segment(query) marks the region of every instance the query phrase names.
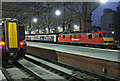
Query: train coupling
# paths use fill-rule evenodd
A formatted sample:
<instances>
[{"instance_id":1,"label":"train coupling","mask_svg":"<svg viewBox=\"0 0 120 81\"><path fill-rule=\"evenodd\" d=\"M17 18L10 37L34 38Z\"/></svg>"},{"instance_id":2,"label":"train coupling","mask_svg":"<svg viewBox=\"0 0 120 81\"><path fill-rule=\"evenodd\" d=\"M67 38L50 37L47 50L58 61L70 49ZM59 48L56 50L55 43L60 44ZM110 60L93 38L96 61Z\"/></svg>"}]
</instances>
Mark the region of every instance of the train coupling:
<instances>
[{"instance_id":1,"label":"train coupling","mask_svg":"<svg viewBox=\"0 0 120 81\"><path fill-rule=\"evenodd\" d=\"M10 57L16 57L17 55L17 53L15 52L11 52L9 53L8 53Z\"/></svg>"}]
</instances>

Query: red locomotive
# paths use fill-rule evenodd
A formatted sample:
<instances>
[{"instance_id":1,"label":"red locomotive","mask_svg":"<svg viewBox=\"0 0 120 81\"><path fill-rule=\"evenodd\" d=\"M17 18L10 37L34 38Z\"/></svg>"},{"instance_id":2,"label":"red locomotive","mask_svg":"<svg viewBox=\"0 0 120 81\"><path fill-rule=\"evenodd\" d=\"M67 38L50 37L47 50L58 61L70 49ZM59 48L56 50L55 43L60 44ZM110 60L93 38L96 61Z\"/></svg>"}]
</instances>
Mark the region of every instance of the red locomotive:
<instances>
[{"instance_id":1,"label":"red locomotive","mask_svg":"<svg viewBox=\"0 0 120 81\"><path fill-rule=\"evenodd\" d=\"M98 32L90 33L75 33L65 34L63 33L59 34L58 41L58 43L65 43L78 44L82 44L87 45L85 44L89 45L93 45L108 46L113 46L114 44L114 40L112 36L111 32L107 31L96 31Z\"/></svg>"}]
</instances>

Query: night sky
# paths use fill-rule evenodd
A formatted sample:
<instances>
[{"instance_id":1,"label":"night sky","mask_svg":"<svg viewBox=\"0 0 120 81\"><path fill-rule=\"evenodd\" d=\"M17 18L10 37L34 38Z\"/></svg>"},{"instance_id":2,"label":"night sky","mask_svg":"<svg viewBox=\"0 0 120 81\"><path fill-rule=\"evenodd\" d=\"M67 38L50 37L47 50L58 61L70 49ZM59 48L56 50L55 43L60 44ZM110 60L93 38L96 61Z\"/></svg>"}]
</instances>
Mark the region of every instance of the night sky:
<instances>
[{"instance_id":1,"label":"night sky","mask_svg":"<svg viewBox=\"0 0 120 81\"><path fill-rule=\"evenodd\" d=\"M116 8L118 5L118 3L116 2L106 2L108 3L101 4L97 9L93 11L92 16L92 22L93 20L92 25L95 26L93 25L100 26L101 26L101 20L100 22L101 17L103 14L103 10L107 8L111 9L116 10Z\"/></svg>"}]
</instances>

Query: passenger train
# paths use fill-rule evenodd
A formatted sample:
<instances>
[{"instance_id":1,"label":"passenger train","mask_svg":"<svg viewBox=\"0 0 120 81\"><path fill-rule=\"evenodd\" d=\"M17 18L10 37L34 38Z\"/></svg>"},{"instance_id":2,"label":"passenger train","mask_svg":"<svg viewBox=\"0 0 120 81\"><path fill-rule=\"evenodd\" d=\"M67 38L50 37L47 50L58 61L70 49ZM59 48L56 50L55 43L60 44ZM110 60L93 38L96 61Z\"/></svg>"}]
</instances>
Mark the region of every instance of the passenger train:
<instances>
[{"instance_id":1,"label":"passenger train","mask_svg":"<svg viewBox=\"0 0 120 81\"><path fill-rule=\"evenodd\" d=\"M102 46L106 47L110 47L114 46L114 38L112 36L111 32L107 31L97 31L93 33L63 33L51 35L50 34L48 35L26 35L26 40L33 41L38 41L47 42L62 43L74 44L87 45Z\"/></svg>"},{"instance_id":2,"label":"passenger train","mask_svg":"<svg viewBox=\"0 0 120 81\"><path fill-rule=\"evenodd\" d=\"M5 63L10 62L14 62L19 60L23 58L25 54L26 50L26 45L25 30L25 25L21 22L16 19L12 18L2 18L4 19L0 19L0 36L1 34L0 39L0 50L2 51L0 51L2 54L2 62Z\"/></svg>"}]
</instances>

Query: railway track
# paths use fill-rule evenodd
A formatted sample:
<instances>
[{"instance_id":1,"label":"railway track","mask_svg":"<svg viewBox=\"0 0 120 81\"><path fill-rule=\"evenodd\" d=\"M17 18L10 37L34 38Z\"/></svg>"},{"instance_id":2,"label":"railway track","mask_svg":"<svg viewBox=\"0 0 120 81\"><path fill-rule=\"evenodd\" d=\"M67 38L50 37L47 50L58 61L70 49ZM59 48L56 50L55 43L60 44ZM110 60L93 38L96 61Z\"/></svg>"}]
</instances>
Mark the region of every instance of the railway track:
<instances>
[{"instance_id":1,"label":"railway track","mask_svg":"<svg viewBox=\"0 0 120 81\"><path fill-rule=\"evenodd\" d=\"M22 64L18 62L14 63L13 63L12 67L3 68L2 71L5 76L7 80L8 81L47 81L43 79L39 76L39 75L35 73L31 70ZM27 77L25 79L24 74L23 77L21 77L20 74L22 74L18 71L24 72L22 73L25 74ZM14 71L16 71L16 73L17 74L13 75ZM11 72L9 71L13 71L13 73ZM16 68L18 70L15 70ZM20 76L20 78L18 78L19 76ZM16 78L15 76L16 75Z\"/></svg>"},{"instance_id":2,"label":"railway track","mask_svg":"<svg viewBox=\"0 0 120 81\"><path fill-rule=\"evenodd\" d=\"M66 77L66 79L68 79L69 81L69 79L73 81L117 81L117 80L107 76L93 73L85 70L74 67L63 63L50 60L45 58L30 54L29 54L25 56L25 59L30 61L35 64L44 68L47 70L49 70L55 73L57 73L62 76Z\"/></svg>"},{"instance_id":3,"label":"railway track","mask_svg":"<svg viewBox=\"0 0 120 81\"><path fill-rule=\"evenodd\" d=\"M118 81L112 78L108 77L107 77L100 75L95 74L84 70L82 69L77 68L63 63L51 60L41 57L30 54L26 54L25 58L22 60L18 62L14 63L13 62L13 66L9 68L3 68L2 72L3 72L6 77L8 81ZM17 80L15 77L16 76L18 76L20 77ZM14 70L15 72L15 76L14 75L13 77ZM22 76L19 75L24 75ZM21 70L21 74L20 72ZM20 71L17 71L18 70Z\"/></svg>"}]
</instances>

